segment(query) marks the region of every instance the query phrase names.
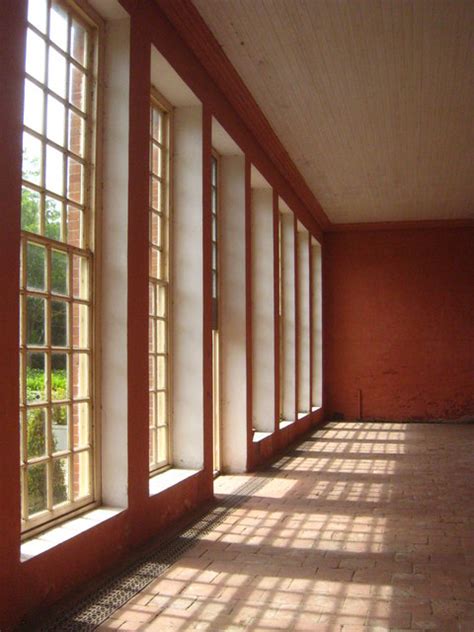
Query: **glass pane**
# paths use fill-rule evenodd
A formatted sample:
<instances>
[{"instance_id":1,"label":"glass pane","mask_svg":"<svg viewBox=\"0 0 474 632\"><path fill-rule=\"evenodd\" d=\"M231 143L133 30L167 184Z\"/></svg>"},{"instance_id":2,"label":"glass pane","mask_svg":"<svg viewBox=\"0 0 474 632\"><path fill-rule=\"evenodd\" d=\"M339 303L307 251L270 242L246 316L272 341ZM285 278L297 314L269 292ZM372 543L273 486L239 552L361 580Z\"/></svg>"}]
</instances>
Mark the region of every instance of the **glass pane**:
<instances>
[{"instance_id":1,"label":"glass pane","mask_svg":"<svg viewBox=\"0 0 474 632\"><path fill-rule=\"evenodd\" d=\"M90 348L90 339L89 334L90 330L89 323L89 306L75 303L73 305L73 320L72 324L73 328L73 347L76 348L86 349Z\"/></svg>"},{"instance_id":2,"label":"glass pane","mask_svg":"<svg viewBox=\"0 0 474 632\"><path fill-rule=\"evenodd\" d=\"M47 0L28 0L28 21L33 25L39 30L44 33L46 32L47 12Z\"/></svg>"},{"instance_id":3,"label":"glass pane","mask_svg":"<svg viewBox=\"0 0 474 632\"><path fill-rule=\"evenodd\" d=\"M217 159L213 156L211 160L211 166L212 184L215 188L217 185Z\"/></svg>"},{"instance_id":4,"label":"glass pane","mask_svg":"<svg viewBox=\"0 0 474 632\"><path fill-rule=\"evenodd\" d=\"M45 311L46 303L45 299L28 296L26 303L26 344L32 346L43 346L45 343Z\"/></svg>"},{"instance_id":5,"label":"glass pane","mask_svg":"<svg viewBox=\"0 0 474 632\"><path fill-rule=\"evenodd\" d=\"M160 176L162 167L162 153L160 148L152 142L151 151L151 170L154 175Z\"/></svg>"},{"instance_id":6,"label":"glass pane","mask_svg":"<svg viewBox=\"0 0 474 632\"><path fill-rule=\"evenodd\" d=\"M68 144L69 150L82 157L84 156L85 123L83 118L71 110L69 111L68 134L69 139Z\"/></svg>"},{"instance_id":7,"label":"glass pane","mask_svg":"<svg viewBox=\"0 0 474 632\"><path fill-rule=\"evenodd\" d=\"M211 206L213 213L216 213L217 209L217 190L214 188L212 188L212 191L211 196L212 194L211 202Z\"/></svg>"},{"instance_id":8,"label":"glass pane","mask_svg":"<svg viewBox=\"0 0 474 632\"><path fill-rule=\"evenodd\" d=\"M47 436L46 423L46 409L41 408L28 409L26 414L27 418L27 458L30 459L43 456L46 454Z\"/></svg>"},{"instance_id":9,"label":"glass pane","mask_svg":"<svg viewBox=\"0 0 474 632\"><path fill-rule=\"evenodd\" d=\"M54 453L63 451L69 449L69 423L68 406L64 405L60 406L53 406L51 410L52 420L51 418L52 426L52 449Z\"/></svg>"},{"instance_id":10,"label":"glass pane","mask_svg":"<svg viewBox=\"0 0 474 632\"><path fill-rule=\"evenodd\" d=\"M73 494L75 500L91 495L91 477L90 473L91 467L90 451L85 451L74 455L73 476Z\"/></svg>"},{"instance_id":11,"label":"glass pane","mask_svg":"<svg viewBox=\"0 0 474 632\"><path fill-rule=\"evenodd\" d=\"M54 198L50 197L45 197L45 235L52 239L61 240L62 224L62 214L63 204Z\"/></svg>"},{"instance_id":12,"label":"glass pane","mask_svg":"<svg viewBox=\"0 0 474 632\"><path fill-rule=\"evenodd\" d=\"M73 440L75 449L87 446L91 444L90 429L89 403L81 403L73 405Z\"/></svg>"},{"instance_id":13,"label":"glass pane","mask_svg":"<svg viewBox=\"0 0 474 632\"><path fill-rule=\"evenodd\" d=\"M51 292L64 295L68 295L69 279L69 258L67 254L63 252L55 250L51 250Z\"/></svg>"},{"instance_id":14,"label":"glass pane","mask_svg":"<svg viewBox=\"0 0 474 632\"><path fill-rule=\"evenodd\" d=\"M166 424L166 395L163 391L157 394L157 424L158 426Z\"/></svg>"},{"instance_id":15,"label":"glass pane","mask_svg":"<svg viewBox=\"0 0 474 632\"><path fill-rule=\"evenodd\" d=\"M166 317L166 287L162 286L157 286L157 299L156 312L157 316Z\"/></svg>"},{"instance_id":16,"label":"glass pane","mask_svg":"<svg viewBox=\"0 0 474 632\"><path fill-rule=\"evenodd\" d=\"M82 111L85 111L86 105L85 73L80 70L71 64L70 67L70 76L69 101L76 107Z\"/></svg>"},{"instance_id":17,"label":"glass pane","mask_svg":"<svg viewBox=\"0 0 474 632\"><path fill-rule=\"evenodd\" d=\"M150 391L149 396L149 426L153 428L156 424L156 411L155 406L156 398L156 394Z\"/></svg>"},{"instance_id":18,"label":"glass pane","mask_svg":"<svg viewBox=\"0 0 474 632\"><path fill-rule=\"evenodd\" d=\"M161 197L161 183L157 179L152 177L151 180L150 203L150 206L154 209L158 211L162 210Z\"/></svg>"},{"instance_id":19,"label":"glass pane","mask_svg":"<svg viewBox=\"0 0 474 632\"><path fill-rule=\"evenodd\" d=\"M37 139L27 133L23 133L23 145L22 168L22 177L29 182L36 184L40 184L41 180L42 148L42 143Z\"/></svg>"},{"instance_id":20,"label":"glass pane","mask_svg":"<svg viewBox=\"0 0 474 632\"><path fill-rule=\"evenodd\" d=\"M64 191L64 182L63 178L64 170L64 166L63 153L50 146L46 146L46 172L45 185L50 191L59 195L63 195Z\"/></svg>"},{"instance_id":21,"label":"glass pane","mask_svg":"<svg viewBox=\"0 0 474 632\"><path fill-rule=\"evenodd\" d=\"M24 125L42 134L43 128L44 93L38 86L27 80L25 80L24 108L23 117Z\"/></svg>"},{"instance_id":22,"label":"glass pane","mask_svg":"<svg viewBox=\"0 0 474 632\"><path fill-rule=\"evenodd\" d=\"M73 398L76 399L89 398L89 356L85 353L75 353L73 356Z\"/></svg>"},{"instance_id":23,"label":"glass pane","mask_svg":"<svg viewBox=\"0 0 474 632\"><path fill-rule=\"evenodd\" d=\"M48 87L59 96L64 98L66 95L66 70L67 66L65 57L60 53L51 47L49 48L48 63Z\"/></svg>"},{"instance_id":24,"label":"glass pane","mask_svg":"<svg viewBox=\"0 0 474 632\"><path fill-rule=\"evenodd\" d=\"M159 247L162 247L162 225L161 227L162 222L161 217L157 214L151 211L150 218L150 242Z\"/></svg>"},{"instance_id":25,"label":"glass pane","mask_svg":"<svg viewBox=\"0 0 474 632\"><path fill-rule=\"evenodd\" d=\"M78 62L84 66L86 64L87 48L87 35L86 31L83 26L74 20L73 21L71 27L71 56Z\"/></svg>"},{"instance_id":26,"label":"glass pane","mask_svg":"<svg viewBox=\"0 0 474 632\"><path fill-rule=\"evenodd\" d=\"M54 3L53 4L50 13L50 39L61 48L67 52L68 30L68 19L67 12L61 7Z\"/></svg>"},{"instance_id":27,"label":"glass pane","mask_svg":"<svg viewBox=\"0 0 474 632\"><path fill-rule=\"evenodd\" d=\"M69 500L68 488L69 472L69 465L70 459L66 456L65 458L55 459L53 462L53 505L57 505L66 501Z\"/></svg>"},{"instance_id":28,"label":"glass pane","mask_svg":"<svg viewBox=\"0 0 474 632\"><path fill-rule=\"evenodd\" d=\"M155 320L151 319L149 321L149 352L152 353L155 351L155 328L154 324Z\"/></svg>"},{"instance_id":29,"label":"glass pane","mask_svg":"<svg viewBox=\"0 0 474 632\"><path fill-rule=\"evenodd\" d=\"M163 116L160 110L156 108L152 108L151 121L151 134L154 140L161 142L162 141L161 130L162 120Z\"/></svg>"},{"instance_id":30,"label":"glass pane","mask_svg":"<svg viewBox=\"0 0 474 632\"><path fill-rule=\"evenodd\" d=\"M27 262L26 277L27 289L44 291L46 288L46 250L44 246L38 245L31 242L27 242L27 249L26 255Z\"/></svg>"},{"instance_id":31,"label":"glass pane","mask_svg":"<svg viewBox=\"0 0 474 632\"><path fill-rule=\"evenodd\" d=\"M155 286L153 283L149 283L149 313L150 315L154 315L155 311L155 302L156 304L155 297Z\"/></svg>"},{"instance_id":32,"label":"glass pane","mask_svg":"<svg viewBox=\"0 0 474 632\"><path fill-rule=\"evenodd\" d=\"M54 142L62 146L65 144L65 122L66 110L63 104L51 95L49 95L47 99L47 137Z\"/></svg>"},{"instance_id":33,"label":"glass pane","mask_svg":"<svg viewBox=\"0 0 474 632\"><path fill-rule=\"evenodd\" d=\"M216 217L214 214L212 217L212 238L211 236L212 241L216 242L217 240L217 222Z\"/></svg>"},{"instance_id":34,"label":"glass pane","mask_svg":"<svg viewBox=\"0 0 474 632\"><path fill-rule=\"evenodd\" d=\"M23 427L24 429L24 419L25 411L20 411L19 419L20 425L20 460L22 463L26 461L25 447L24 442Z\"/></svg>"},{"instance_id":35,"label":"glass pane","mask_svg":"<svg viewBox=\"0 0 474 632\"><path fill-rule=\"evenodd\" d=\"M68 337L68 305L66 302L53 300L51 303L51 346L64 347L67 345Z\"/></svg>"},{"instance_id":36,"label":"glass pane","mask_svg":"<svg viewBox=\"0 0 474 632\"><path fill-rule=\"evenodd\" d=\"M149 388L152 389L156 388L155 375L156 377L156 363L154 355L150 355L149 358Z\"/></svg>"},{"instance_id":37,"label":"glass pane","mask_svg":"<svg viewBox=\"0 0 474 632\"><path fill-rule=\"evenodd\" d=\"M162 279L161 260L161 253L155 248L150 248L149 257L149 267L150 265L149 273L152 278Z\"/></svg>"},{"instance_id":38,"label":"glass pane","mask_svg":"<svg viewBox=\"0 0 474 632\"><path fill-rule=\"evenodd\" d=\"M47 473L46 464L38 464L28 467L27 472L28 507L28 515L30 516L43 510L47 509Z\"/></svg>"},{"instance_id":39,"label":"glass pane","mask_svg":"<svg viewBox=\"0 0 474 632\"><path fill-rule=\"evenodd\" d=\"M156 324L157 334L157 351L162 353L166 351L166 331L165 322L159 319Z\"/></svg>"},{"instance_id":40,"label":"glass pane","mask_svg":"<svg viewBox=\"0 0 474 632\"><path fill-rule=\"evenodd\" d=\"M149 464L152 465L155 463L155 453L156 435L156 431L154 428L150 427L149 432Z\"/></svg>"},{"instance_id":41,"label":"glass pane","mask_svg":"<svg viewBox=\"0 0 474 632\"><path fill-rule=\"evenodd\" d=\"M157 356L157 389L166 389L166 360L164 356Z\"/></svg>"},{"instance_id":42,"label":"glass pane","mask_svg":"<svg viewBox=\"0 0 474 632\"><path fill-rule=\"evenodd\" d=\"M68 158L68 186L67 195L70 200L79 203L83 203L83 166L78 162L72 158Z\"/></svg>"},{"instance_id":43,"label":"glass pane","mask_svg":"<svg viewBox=\"0 0 474 632\"><path fill-rule=\"evenodd\" d=\"M82 228L83 226L83 215L82 211L71 205L67 206L66 228L67 236L66 234L67 243L74 246L80 247L84 247L83 236L82 238L83 232Z\"/></svg>"},{"instance_id":44,"label":"glass pane","mask_svg":"<svg viewBox=\"0 0 474 632\"><path fill-rule=\"evenodd\" d=\"M59 401L67 399L69 394L69 382L68 357L66 353L53 352L51 356L51 397L53 401Z\"/></svg>"},{"instance_id":45,"label":"glass pane","mask_svg":"<svg viewBox=\"0 0 474 632\"><path fill-rule=\"evenodd\" d=\"M22 188L21 209L21 228L23 230L35 233L39 233L40 227L40 194L28 188L24 187Z\"/></svg>"},{"instance_id":46,"label":"glass pane","mask_svg":"<svg viewBox=\"0 0 474 632\"><path fill-rule=\"evenodd\" d=\"M27 383L27 402L37 402L46 400L46 354L41 352L27 352L27 359L26 375Z\"/></svg>"},{"instance_id":47,"label":"glass pane","mask_svg":"<svg viewBox=\"0 0 474 632\"><path fill-rule=\"evenodd\" d=\"M157 463L164 464L168 462L168 431L166 427L162 427L157 429Z\"/></svg>"},{"instance_id":48,"label":"glass pane","mask_svg":"<svg viewBox=\"0 0 474 632\"><path fill-rule=\"evenodd\" d=\"M27 34L26 53L25 68L26 72L34 78L41 82L44 82L45 76L45 60L46 48L44 40L28 28Z\"/></svg>"},{"instance_id":49,"label":"glass pane","mask_svg":"<svg viewBox=\"0 0 474 632\"><path fill-rule=\"evenodd\" d=\"M86 257L84 257L73 255L73 297L87 300L89 297L88 268L88 261Z\"/></svg>"}]
</instances>

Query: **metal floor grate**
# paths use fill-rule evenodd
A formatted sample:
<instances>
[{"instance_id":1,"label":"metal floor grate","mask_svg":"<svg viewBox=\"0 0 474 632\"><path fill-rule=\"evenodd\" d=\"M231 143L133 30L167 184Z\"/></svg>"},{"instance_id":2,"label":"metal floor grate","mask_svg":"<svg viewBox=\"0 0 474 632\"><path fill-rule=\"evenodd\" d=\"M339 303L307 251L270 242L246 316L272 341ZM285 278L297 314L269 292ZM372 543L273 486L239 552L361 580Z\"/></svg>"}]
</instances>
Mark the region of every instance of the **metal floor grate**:
<instances>
[{"instance_id":1,"label":"metal floor grate","mask_svg":"<svg viewBox=\"0 0 474 632\"><path fill-rule=\"evenodd\" d=\"M208 513L178 535L163 543L155 550L145 554L111 579L106 579L89 594L74 603L69 602L55 609L52 615L37 625L31 622L20 626L16 632L89 632L94 630L117 610L164 572L203 536L224 520L229 511L242 503L268 481L268 476L264 472L260 472L223 499Z\"/></svg>"}]
</instances>

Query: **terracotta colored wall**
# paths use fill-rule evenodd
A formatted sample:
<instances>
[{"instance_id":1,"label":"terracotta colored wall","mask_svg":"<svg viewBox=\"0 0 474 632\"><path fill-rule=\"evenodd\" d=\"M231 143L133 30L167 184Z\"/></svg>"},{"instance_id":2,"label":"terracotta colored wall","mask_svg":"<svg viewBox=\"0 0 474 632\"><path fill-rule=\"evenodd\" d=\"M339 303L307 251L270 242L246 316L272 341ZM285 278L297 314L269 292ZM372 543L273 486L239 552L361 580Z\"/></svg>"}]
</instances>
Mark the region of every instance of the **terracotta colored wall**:
<instances>
[{"instance_id":1,"label":"terracotta colored wall","mask_svg":"<svg viewBox=\"0 0 474 632\"><path fill-rule=\"evenodd\" d=\"M359 388L362 393L363 416L367 418L407 419L458 418L467 415L474 416L474 228L441 229L393 230L334 233L326 235L323 259L324 288L325 366L325 406L328 414L338 411L351 418L359 417Z\"/></svg>"}]
</instances>

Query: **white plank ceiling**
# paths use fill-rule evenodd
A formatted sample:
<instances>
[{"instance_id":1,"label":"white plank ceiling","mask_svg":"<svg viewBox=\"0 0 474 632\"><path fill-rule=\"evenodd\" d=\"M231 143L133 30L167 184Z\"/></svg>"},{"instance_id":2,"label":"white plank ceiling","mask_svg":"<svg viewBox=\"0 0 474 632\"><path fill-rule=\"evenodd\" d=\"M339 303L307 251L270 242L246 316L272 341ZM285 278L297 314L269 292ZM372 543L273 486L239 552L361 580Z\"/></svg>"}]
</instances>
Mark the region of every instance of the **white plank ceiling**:
<instances>
[{"instance_id":1,"label":"white plank ceiling","mask_svg":"<svg viewBox=\"0 0 474 632\"><path fill-rule=\"evenodd\" d=\"M252 94L330 219L333 223L474 218L474 0L192 0Z\"/></svg>"}]
</instances>

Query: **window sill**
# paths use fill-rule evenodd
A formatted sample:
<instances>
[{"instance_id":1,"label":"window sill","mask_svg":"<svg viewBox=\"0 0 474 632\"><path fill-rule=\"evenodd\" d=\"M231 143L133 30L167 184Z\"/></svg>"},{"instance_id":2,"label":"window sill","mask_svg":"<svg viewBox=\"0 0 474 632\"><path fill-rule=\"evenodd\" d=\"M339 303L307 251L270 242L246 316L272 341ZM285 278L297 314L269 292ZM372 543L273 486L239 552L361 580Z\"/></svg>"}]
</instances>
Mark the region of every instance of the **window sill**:
<instances>
[{"instance_id":1,"label":"window sill","mask_svg":"<svg viewBox=\"0 0 474 632\"><path fill-rule=\"evenodd\" d=\"M21 562L25 562L71 539L88 530L93 528L125 511L123 508L105 507L100 507L68 521L56 527L54 527L22 543L20 551L20 558Z\"/></svg>"},{"instance_id":2,"label":"window sill","mask_svg":"<svg viewBox=\"0 0 474 632\"><path fill-rule=\"evenodd\" d=\"M313 412L313 413L321 410L323 408L320 406L313 406L311 412Z\"/></svg>"},{"instance_id":3,"label":"window sill","mask_svg":"<svg viewBox=\"0 0 474 632\"><path fill-rule=\"evenodd\" d=\"M310 414L310 411L302 411L297 413L297 419L300 420L306 417Z\"/></svg>"},{"instance_id":4,"label":"window sill","mask_svg":"<svg viewBox=\"0 0 474 632\"><path fill-rule=\"evenodd\" d=\"M279 424L279 429L282 430L290 426L294 423L294 420L281 420Z\"/></svg>"},{"instance_id":5,"label":"window sill","mask_svg":"<svg viewBox=\"0 0 474 632\"><path fill-rule=\"evenodd\" d=\"M274 433L270 432L263 432L255 431L252 439L253 443L257 443L269 437Z\"/></svg>"},{"instance_id":6,"label":"window sill","mask_svg":"<svg viewBox=\"0 0 474 632\"><path fill-rule=\"evenodd\" d=\"M196 469L185 469L171 468L161 473L157 474L150 478L149 483L149 495L153 496L160 493L197 474L202 470Z\"/></svg>"}]
</instances>

